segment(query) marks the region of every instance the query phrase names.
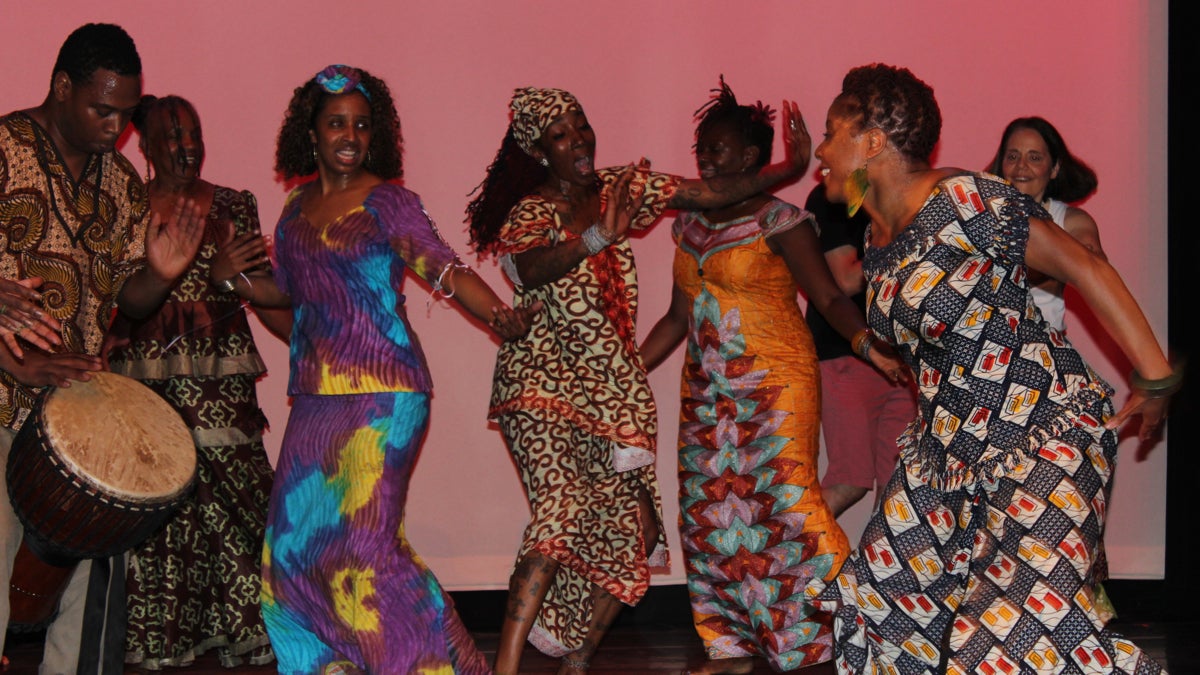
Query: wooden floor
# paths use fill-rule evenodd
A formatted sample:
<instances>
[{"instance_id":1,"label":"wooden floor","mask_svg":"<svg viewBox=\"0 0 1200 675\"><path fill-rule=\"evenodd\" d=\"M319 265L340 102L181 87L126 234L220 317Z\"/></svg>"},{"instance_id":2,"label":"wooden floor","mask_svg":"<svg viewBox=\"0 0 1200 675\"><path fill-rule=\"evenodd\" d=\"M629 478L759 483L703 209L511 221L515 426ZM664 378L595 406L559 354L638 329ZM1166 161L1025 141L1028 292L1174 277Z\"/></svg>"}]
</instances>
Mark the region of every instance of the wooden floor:
<instances>
[{"instance_id":1,"label":"wooden floor","mask_svg":"<svg viewBox=\"0 0 1200 675\"><path fill-rule=\"evenodd\" d=\"M662 673L678 673L701 658L700 644L690 627L674 625L616 625L593 661L591 675L632 675ZM1173 674L1200 673L1200 623L1117 623L1112 627L1133 640ZM41 643L32 636L13 635L6 650L11 663L4 675L35 675L41 653ZM275 673L273 666L247 667L228 670L220 668L213 656L205 656L191 667L171 669L167 672L191 675L227 675L231 673ZM521 672L536 675L557 673L558 662L527 648ZM476 632L478 646L490 657L495 653L497 634L493 632ZM834 672L828 663L802 671L808 675L821 675ZM773 673L763 661L757 661L754 674ZM142 673L131 669L128 673Z\"/></svg>"}]
</instances>

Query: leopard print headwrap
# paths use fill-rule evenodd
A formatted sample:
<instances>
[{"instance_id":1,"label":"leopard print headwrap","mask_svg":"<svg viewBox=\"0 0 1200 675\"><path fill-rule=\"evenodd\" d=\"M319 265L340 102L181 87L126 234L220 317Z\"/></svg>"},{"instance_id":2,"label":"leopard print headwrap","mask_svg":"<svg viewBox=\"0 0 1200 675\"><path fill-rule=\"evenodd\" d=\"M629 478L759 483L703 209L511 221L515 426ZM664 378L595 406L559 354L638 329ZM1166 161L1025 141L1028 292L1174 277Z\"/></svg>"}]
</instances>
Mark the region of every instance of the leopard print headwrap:
<instances>
[{"instance_id":1,"label":"leopard print headwrap","mask_svg":"<svg viewBox=\"0 0 1200 675\"><path fill-rule=\"evenodd\" d=\"M559 89L526 87L515 89L510 106L513 113L512 128L515 139L526 154L532 155L534 145L546 127L558 117L568 112L577 111L582 112L582 108L575 97L568 92Z\"/></svg>"}]
</instances>

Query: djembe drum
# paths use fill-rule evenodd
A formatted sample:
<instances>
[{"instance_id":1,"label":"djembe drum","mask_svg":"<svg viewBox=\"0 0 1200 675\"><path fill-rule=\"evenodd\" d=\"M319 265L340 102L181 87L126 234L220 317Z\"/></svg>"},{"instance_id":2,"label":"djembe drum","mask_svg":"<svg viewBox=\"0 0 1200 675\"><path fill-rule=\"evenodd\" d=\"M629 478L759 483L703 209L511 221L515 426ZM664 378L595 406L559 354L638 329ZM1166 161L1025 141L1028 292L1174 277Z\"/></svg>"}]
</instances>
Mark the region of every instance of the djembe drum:
<instances>
[{"instance_id":1,"label":"djembe drum","mask_svg":"<svg viewBox=\"0 0 1200 675\"><path fill-rule=\"evenodd\" d=\"M107 372L97 372L86 382L74 381L69 387L47 388L14 440L7 464L7 487L15 511L25 530L10 584L11 623L35 628L51 619L75 565L82 559L115 556L141 543L156 531L189 493L196 473L196 452L191 434L177 411L151 389L131 378Z\"/></svg>"}]
</instances>

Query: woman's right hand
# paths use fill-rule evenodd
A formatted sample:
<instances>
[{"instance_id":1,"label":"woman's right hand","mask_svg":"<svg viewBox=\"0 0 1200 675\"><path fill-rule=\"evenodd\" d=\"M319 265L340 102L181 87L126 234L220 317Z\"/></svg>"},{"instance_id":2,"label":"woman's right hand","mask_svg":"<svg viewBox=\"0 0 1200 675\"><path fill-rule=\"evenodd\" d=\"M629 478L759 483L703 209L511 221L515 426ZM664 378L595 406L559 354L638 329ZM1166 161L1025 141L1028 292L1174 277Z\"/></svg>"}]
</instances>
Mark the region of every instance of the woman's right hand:
<instances>
[{"instance_id":1,"label":"woman's right hand","mask_svg":"<svg viewBox=\"0 0 1200 675\"><path fill-rule=\"evenodd\" d=\"M601 228L602 232L610 242L616 242L628 231L644 195L644 182L634 180L638 168L631 164L620 174L616 180L605 188L606 207Z\"/></svg>"},{"instance_id":2,"label":"woman's right hand","mask_svg":"<svg viewBox=\"0 0 1200 675\"><path fill-rule=\"evenodd\" d=\"M795 102L784 100L782 107L782 121L784 133L783 137L785 154L784 161L797 176L804 174L810 162L812 153L812 141L799 108Z\"/></svg>"},{"instance_id":3,"label":"woman's right hand","mask_svg":"<svg viewBox=\"0 0 1200 675\"><path fill-rule=\"evenodd\" d=\"M22 358L24 353L19 344L18 336L41 349L48 350L61 343L61 324L53 317L46 313L39 303L42 297L35 289L41 286L43 279L37 277L15 280L0 278L0 338L16 358Z\"/></svg>"}]
</instances>

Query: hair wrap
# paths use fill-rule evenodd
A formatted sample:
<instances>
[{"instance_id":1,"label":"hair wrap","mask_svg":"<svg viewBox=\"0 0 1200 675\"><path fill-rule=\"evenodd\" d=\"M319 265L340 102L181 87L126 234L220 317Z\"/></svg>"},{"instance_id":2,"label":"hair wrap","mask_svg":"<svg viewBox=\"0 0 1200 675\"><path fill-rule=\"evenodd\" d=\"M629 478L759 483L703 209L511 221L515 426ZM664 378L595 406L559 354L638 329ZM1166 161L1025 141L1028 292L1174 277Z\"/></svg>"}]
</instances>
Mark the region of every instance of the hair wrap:
<instances>
[{"instance_id":1,"label":"hair wrap","mask_svg":"<svg viewBox=\"0 0 1200 675\"><path fill-rule=\"evenodd\" d=\"M359 90L369 102L371 98L370 94L361 81L361 73L355 68L340 64L335 64L326 67L314 76L314 81L328 93L338 95L347 93L353 89Z\"/></svg>"},{"instance_id":2,"label":"hair wrap","mask_svg":"<svg viewBox=\"0 0 1200 675\"><path fill-rule=\"evenodd\" d=\"M543 131L558 117L569 112L582 112L582 108L575 97L568 92L559 89L526 87L515 89L510 105L513 115L511 126L515 139L524 152L531 155L535 143L541 136Z\"/></svg>"}]
</instances>

